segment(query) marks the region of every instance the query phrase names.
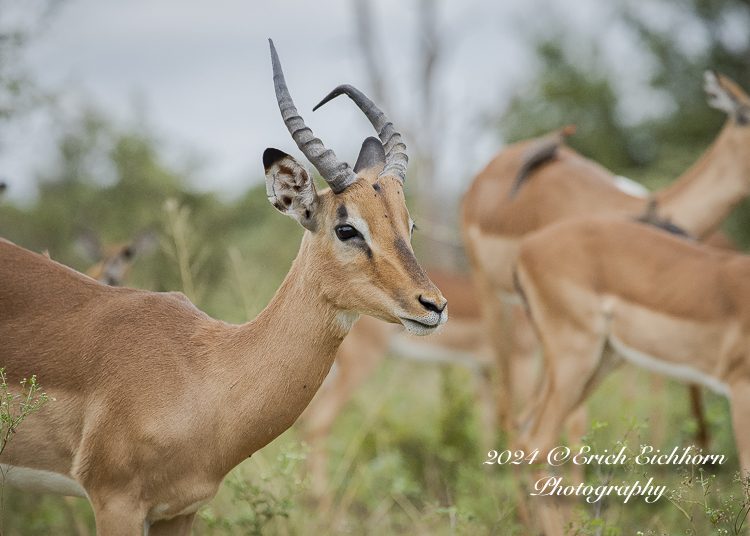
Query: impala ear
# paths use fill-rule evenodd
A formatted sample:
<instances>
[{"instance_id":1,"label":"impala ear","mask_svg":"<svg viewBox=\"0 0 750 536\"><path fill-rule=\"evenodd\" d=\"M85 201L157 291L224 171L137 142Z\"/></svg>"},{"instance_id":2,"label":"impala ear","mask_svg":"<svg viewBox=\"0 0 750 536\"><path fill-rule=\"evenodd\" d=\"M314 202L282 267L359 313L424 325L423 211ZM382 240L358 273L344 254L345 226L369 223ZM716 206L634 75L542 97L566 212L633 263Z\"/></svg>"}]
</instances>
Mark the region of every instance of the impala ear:
<instances>
[{"instance_id":1,"label":"impala ear","mask_svg":"<svg viewBox=\"0 0 750 536\"><path fill-rule=\"evenodd\" d=\"M750 123L750 99L738 85L728 78L714 71L706 71L704 88L708 96L708 101L709 105L725 112L736 119L739 124L744 125Z\"/></svg>"},{"instance_id":2,"label":"impala ear","mask_svg":"<svg viewBox=\"0 0 750 536\"><path fill-rule=\"evenodd\" d=\"M358 157L353 169L354 172L364 177L374 181L383 170L386 163L386 157L384 148L380 140L374 137L368 137L363 143Z\"/></svg>"},{"instance_id":3,"label":"impala ear","mask_svg":"<svg viewBox=\"0 0 750 536\"><path fill-rule=\"evenodd\" d=\"M269 148L264 151L263 158L266 182L266 189L269 200L277 210L296 219L302 226L309 230L314 231L316 227L315 213L318 203L318 197L312 175L304 165L289 155L277 149Z\"/></svg>"}]
</instances>

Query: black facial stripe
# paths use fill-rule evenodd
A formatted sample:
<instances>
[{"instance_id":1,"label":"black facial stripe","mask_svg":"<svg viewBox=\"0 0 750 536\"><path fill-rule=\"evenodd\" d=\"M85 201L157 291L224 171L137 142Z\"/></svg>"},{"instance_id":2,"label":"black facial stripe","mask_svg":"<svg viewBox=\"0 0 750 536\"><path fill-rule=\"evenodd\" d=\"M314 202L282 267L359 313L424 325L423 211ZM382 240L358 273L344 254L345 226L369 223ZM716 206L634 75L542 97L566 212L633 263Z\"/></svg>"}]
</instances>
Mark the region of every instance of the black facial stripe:
<instances>
[{"instance_id":1,"label":"black facial stripe","mask_svg":"<svg viewBox=\"0 0 750 536\"><path fill-rule=\"evenodd\" d=\"M337 217L342 221L346 220L348 216L348 212L346 206L342 202L337 209Z\"/></svg>"},{"instance_id":2,"label":"black facial stripe","mask_svg":"<svg viewBox=\"0 0 750 536\"><path fill-rule=\"evenodd\" d=\"M408 245L401 237L397 237L394 242L395 249L398 256L405 268L408 274L412 277L415 282L421 283L427 280L426 274L417 261L413 253Z\"/></svg>"}]
</instances>

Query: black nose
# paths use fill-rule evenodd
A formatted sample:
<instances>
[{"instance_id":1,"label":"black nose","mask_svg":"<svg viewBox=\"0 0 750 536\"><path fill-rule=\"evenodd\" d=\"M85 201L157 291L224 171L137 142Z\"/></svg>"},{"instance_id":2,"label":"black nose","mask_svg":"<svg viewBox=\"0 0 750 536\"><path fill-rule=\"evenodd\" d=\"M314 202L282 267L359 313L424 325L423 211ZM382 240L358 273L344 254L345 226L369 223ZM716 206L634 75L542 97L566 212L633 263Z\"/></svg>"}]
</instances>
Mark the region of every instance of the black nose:
<instances>
[{"instance_id":1,"label":"black nose","mask_svg":"<svg viewBox=\"0 0 750 536\"><path fill-rule=\"evenodd\" d=\"M424 298L420 295L418 299L421 304L427 309L436 313L441 314L447 305L447 300L445 300L441 306L439 306L433 302L429 300Z\"/></svg>"}]
</instances>

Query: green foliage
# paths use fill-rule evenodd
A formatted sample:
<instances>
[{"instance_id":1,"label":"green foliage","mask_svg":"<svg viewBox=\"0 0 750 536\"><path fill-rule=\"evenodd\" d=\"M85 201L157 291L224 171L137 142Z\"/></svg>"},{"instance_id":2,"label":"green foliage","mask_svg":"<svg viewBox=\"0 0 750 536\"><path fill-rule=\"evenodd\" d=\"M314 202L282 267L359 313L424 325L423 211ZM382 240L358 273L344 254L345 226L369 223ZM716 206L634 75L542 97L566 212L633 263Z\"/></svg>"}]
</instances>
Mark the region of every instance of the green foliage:
<instances>
[{"instance_id":1,"label":"green foliage","mask_svg":"<svg viewBox=\"0 0 750 536\"><path fill-rule=\"evenodd\" d=\"M681 478L678 487L672 491L669 500L684 516L689 524L690 533L696 536L706 533L701 527L696 516L700 516L700 520L708 520L713 529L718 536L738 536L746 533L746 523L750 508L750 477L744 477L738 472L734 478L732 487L739 487L739 493L721 493L720 489L712 490L716 479L715 475L706 476L704 468L691 466L687 468L682 467L677 471Z\"/></svg>"},{"instance_id":2,"label":"green foliage","mask_svg":"<svg viewBox=\"0 0 750 536\"><path fill-rule=\"evenodd\" d=\"M588 467L585 484L596 488L621 482L632 484L636 478L644 476L633 462L639 451L631 447L632 442L641 443L640 432L647 426L634 418L622 420L627 429L622 437L613 441L603 439L604 431L607 427L607 423L592 419L588 433L582 440L583 445L590 448L587 455L596 456L623 452L627 459L627 463L607 464L594 464ZM576 535L601 535L614 536L622 533L621 519L609 520L605 518L604 513L616 500L622 502L620 497L605 496L600 500L591 504L583 503L575 508L575 519L566 529L566 534Z\"/></svg>"},{"instance_id":3,"label":"green foliage","mask_svg":"<svg viewBox=\"0 0 750 536\"><path fill-rule=\"evenodd\" d=\"M476 418L476 406L474 394L465 387L471 382L469 370L457 367L441 367L441 413L438 421L439 433L436 451L440 473L445 482L447 496L445 502L450 503L450 492L460 485L460 476L464 472L466 460L479 458L480 454L478 432Z\"/></svg>"},{"instance_id":4,"label":"green foliage","mask_svg":"<svg viewBox=\"0 0 750 536\"><path fill-rule=\"evenodd\" d=\"M210 505L200 511L200 518L205 524L207 529L206 534L216 534L262 536L264 527L273 522L279 523L281 519L288 518L302 492L309 487L309 479L302 477L300 464L305 460L307 447L291 443L280 449L273 466L266 463L262 454L257 452L254 456L263 470L258 479L245 475L244 466L237 468L225 481L225 485L234 493L231 502L237 507L228 515L217 514Z\"/></svg>"},{"instance_id":5,"label":"green foliage","mask_svg":"<svg viewBox=\"0 0 750 536\"><path fill-rule=\"evenodd\" d=\"M168 219L166 228L168 239L164 245L164 249L176 263L179 269L183 293L195 304L200 304L203 293L201 288L197 288L195 283L198 273L210 255L207 247L202 245L197 234L193 232L188 223L190 211L188 207L179 207L177 201L169 198L165 204L165 209Z\"/></svg>"},{"instance_id":6,"label":"green foliage","mask_svg":"<svg viewBox=\"0 0 750 536\"><path fill-rule=\"evenodd\" d=\"M45 404L55 400L46 395L36 381L36 376L32 376L30 380L24 379L20 382L21 388L21 394L13 394L7 384L5 372L6 367L1 367L0 372L0 454L1 454L24 419L38 410Z\"/></svg>"},{"instance_id":7,"label":"green foliage","mask_svg":"<svg viewBox=\"0 0 750 536\"><path fill-rule=\"evenodd\" d=\"M37 384L36 377L32 375L31 379L22 379L21 384L20 395L9 388L5 372L6 367L1 367L0 372L0 455L5 450L25 418L40 410L44 405L55 400L41 391L41 386ZM5 504L4 483L6 475L5 471L0 468L0 532L2 534L5 522Z\"/></svg>"}]
</instances>

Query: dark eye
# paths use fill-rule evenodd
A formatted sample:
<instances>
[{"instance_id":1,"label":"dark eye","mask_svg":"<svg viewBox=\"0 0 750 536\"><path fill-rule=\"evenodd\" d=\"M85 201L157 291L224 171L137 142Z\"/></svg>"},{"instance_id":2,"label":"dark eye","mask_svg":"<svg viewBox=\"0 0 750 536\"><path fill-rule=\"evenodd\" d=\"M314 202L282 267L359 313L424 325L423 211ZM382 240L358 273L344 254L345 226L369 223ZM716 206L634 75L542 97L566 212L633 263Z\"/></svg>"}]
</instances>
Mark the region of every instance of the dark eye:
<instances>
[{"instance_id":1,"label":"dark eye","mask_svg":"<svg viewBox=\"0 0 750 536\"><path fill-rule=\"evenodd\" d=\"M338 238L343 241L359 236L361 236L359 232L353 227L349 225L341 225L336 227L335 231Z\"/></svg>"}]
</instances>

